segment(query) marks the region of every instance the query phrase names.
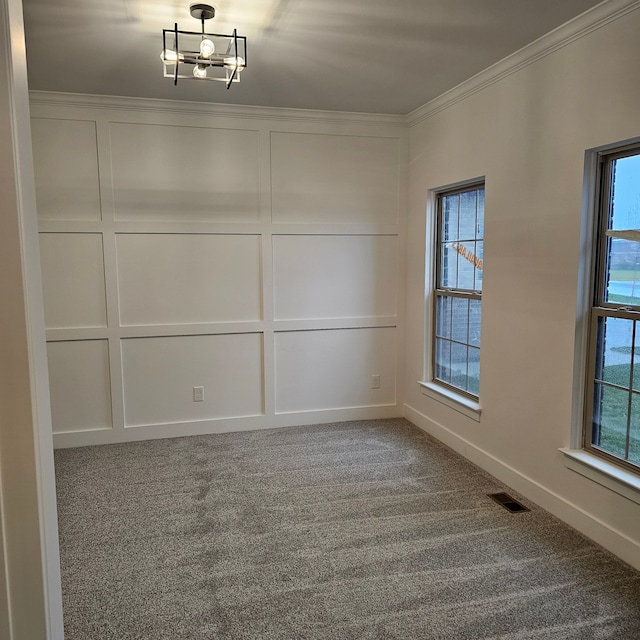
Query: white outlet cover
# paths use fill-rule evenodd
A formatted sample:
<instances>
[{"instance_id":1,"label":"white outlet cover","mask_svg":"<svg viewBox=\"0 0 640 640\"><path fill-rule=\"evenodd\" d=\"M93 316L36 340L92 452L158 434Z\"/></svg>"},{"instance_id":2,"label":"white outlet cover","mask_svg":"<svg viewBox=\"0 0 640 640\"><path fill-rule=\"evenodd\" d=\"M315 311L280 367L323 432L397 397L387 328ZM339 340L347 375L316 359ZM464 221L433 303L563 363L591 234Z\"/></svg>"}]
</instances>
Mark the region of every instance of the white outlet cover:
<instances>
[{"instance_id":1,"label":"white outlet cover","mask_svg":"<svg viewBox=\"0 0 640 640\"><path fill-rule=\"evenodd\" d=\"M193 401L196 402L200 402L204 401L204 387L199 386L201 387L193 387Z\"/></svg>"}]
</instances>

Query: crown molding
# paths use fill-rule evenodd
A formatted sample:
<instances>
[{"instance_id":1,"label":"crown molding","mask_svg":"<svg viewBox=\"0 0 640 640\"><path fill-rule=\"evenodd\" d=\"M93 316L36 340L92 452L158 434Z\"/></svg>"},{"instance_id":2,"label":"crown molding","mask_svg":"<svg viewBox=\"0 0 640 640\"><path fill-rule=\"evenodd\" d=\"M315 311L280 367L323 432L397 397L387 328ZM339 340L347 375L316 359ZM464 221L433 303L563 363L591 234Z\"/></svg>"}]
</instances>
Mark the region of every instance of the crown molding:
<instances>
[{"instance_id":1,"label":"crown molding","mask_svg":"<svg viewBox=\"0 0 640 640\"><path fill-rule=\"evenodd\" d=\"M640 0L604 0L604 1L496 63L406 115L406 123L411 127L438 113L512 74L600 28L640 8Z\"/></svg>"},{"instance_id":2,"label":"crown molding","mask_svg":"<svg viewBox=\"0 0 640 640\"><path fill-rule=\"evenodd\" d=\"M392 126L406 128L406 117L401 115L312 110L276 107L269 107L147 98L54 92L33 90L29 92L31 105L59 106L75 108L104 109L112 109L216 117L286 121L296 121L310 123Z\"/></svg>"}]
</instances>

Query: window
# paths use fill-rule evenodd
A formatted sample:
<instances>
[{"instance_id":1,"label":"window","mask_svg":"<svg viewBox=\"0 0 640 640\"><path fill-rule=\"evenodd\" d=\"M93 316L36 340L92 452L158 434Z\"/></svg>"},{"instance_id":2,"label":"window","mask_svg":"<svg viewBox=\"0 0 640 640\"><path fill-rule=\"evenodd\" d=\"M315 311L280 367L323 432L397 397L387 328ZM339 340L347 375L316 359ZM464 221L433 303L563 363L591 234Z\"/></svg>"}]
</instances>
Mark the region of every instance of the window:
<instances>
[{"instance_id":1,"label":"window","mask_svg":"<svg viewBox=\"0 0 640 640\"><path fill-rule=\"evenodd\" d=\"M435 277L434 286L435 302L434 307L433 358L432 369L434 382L476 400L479 395L480 361L481 298L483 269L484 184L475 184L439 193L436 198Z\"/></svg>"},{"instance_id":2,"label":"window","mask_svg":"<svg viewBox=\"0 0 640 640\"><path fill-rule=\"evenodd\" d=\"M599 194L595 236L595 268L593 276L593 304L590 317L585 439L584 448L636 471L640 470L640 145L600 155L598 182Z\"/></svg>"}]
</instances>

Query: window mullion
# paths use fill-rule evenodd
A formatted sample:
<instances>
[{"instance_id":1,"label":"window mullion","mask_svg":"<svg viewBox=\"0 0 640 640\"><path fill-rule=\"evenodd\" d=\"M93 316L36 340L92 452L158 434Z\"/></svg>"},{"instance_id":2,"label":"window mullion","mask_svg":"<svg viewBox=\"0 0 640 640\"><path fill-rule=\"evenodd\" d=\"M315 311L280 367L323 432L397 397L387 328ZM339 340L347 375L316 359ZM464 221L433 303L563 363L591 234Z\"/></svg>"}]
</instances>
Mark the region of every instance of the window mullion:
<instances>
[{"instance_id":1,"label":"window mullion","mask_svg":"<svg viewBox=\"0 0 640 640\"><path fill-rule=\"evenodd\" d=\"M629 393L627 415L627 422L625 448L625 460L629 459L630 446L631 426L633 391L634 367L634 362L635 340L637 321L633 321L631 345L631 356L629 378Z\"/></svg>"},{"instance_id":2,"label":"window mullion","mask_svg":"<svg viewBox=\"0 0 640 640\"><path fill-rule=\"evenodd\" d=\"M457 230L456 239L460 238L460 210L461 196L462 195L458 194L457 201ZM456 252L456 289L458 288L459 282L460 256L460 253Z\"/></svg>"}]
</instances>

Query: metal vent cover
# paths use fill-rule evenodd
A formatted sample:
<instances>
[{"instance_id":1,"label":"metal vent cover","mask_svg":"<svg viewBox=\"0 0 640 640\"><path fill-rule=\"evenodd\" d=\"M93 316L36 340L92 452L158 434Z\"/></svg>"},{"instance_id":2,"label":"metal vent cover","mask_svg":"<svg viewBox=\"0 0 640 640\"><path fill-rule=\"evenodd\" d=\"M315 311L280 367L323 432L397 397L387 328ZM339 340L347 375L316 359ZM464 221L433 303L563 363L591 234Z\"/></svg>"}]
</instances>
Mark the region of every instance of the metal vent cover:
<instances>
[{"instance_id":1,"label":"metal vent cover","mask_svg":"<svg viewBox=\"0 0 640 640\"><path fill-rule=\"evenodd\" d=\"M509 511L513 513L528 511L531 510L525 506L508 494L504 492L500 492L498 493L490 494L486 494L497 503Z\"/></svg>"}]
</instances>

